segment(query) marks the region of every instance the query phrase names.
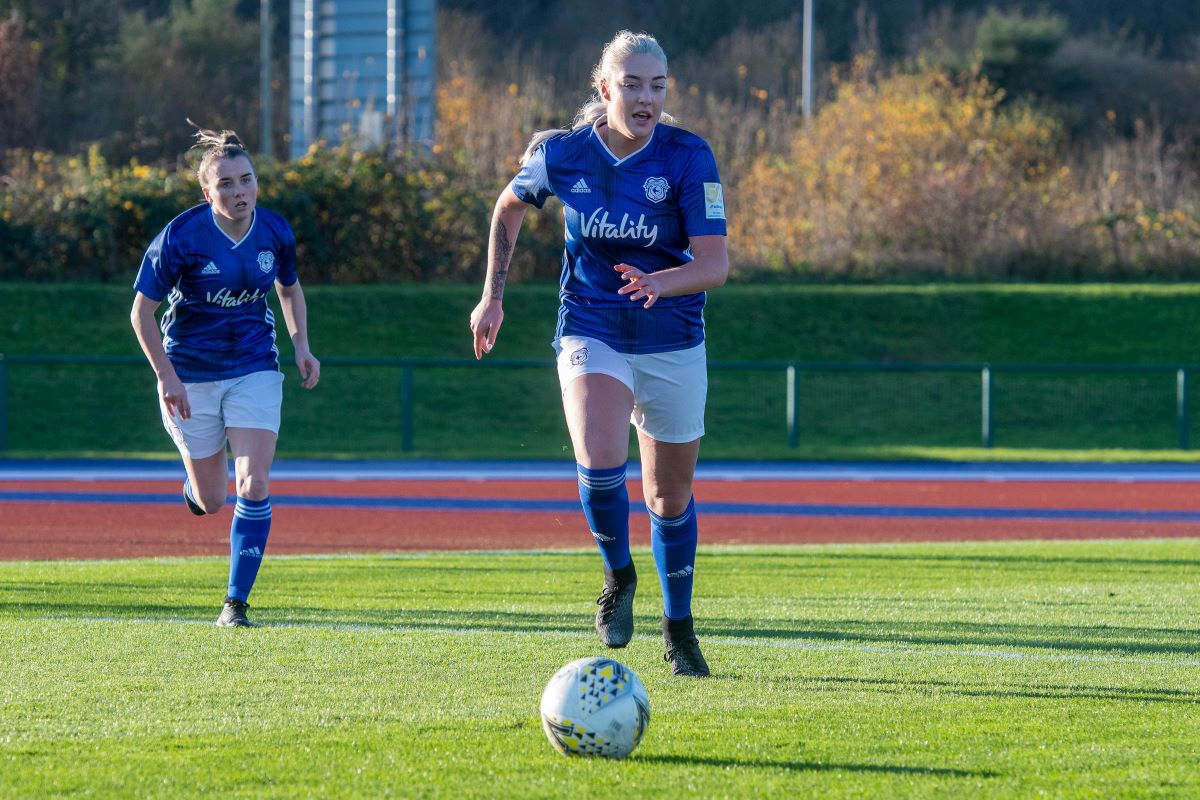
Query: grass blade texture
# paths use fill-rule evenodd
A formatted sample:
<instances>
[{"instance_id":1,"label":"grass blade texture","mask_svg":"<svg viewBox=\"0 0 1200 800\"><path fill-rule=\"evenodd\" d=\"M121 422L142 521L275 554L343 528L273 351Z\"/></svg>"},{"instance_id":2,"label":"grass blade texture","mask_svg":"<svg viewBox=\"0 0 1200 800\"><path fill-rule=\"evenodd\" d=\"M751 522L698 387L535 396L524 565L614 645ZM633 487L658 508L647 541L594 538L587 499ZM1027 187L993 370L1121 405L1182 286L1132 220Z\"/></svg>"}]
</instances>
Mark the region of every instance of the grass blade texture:
<instances>
[{"instance_id":1,"label":"grass blade texture","mask_svg":"<svg viewBox=\"0 0 1200 800\"><path fill-rule=\"evenodd\" d=\"M642 745L625 761L567 760L553 751L542 733L536 707L544 683L567 660L605 653L591 626L602 573L592 551L276 557L265 563L250 610L260 629L215 629L226 568L224 559L0 563L0 796L445 797L1033 797L1186 797L1199 795L1200 689L1200 540L1143 540L701 549L697 566L696 626L714 675L708 680L673 679L663 661L657 622L661 607L649 552L634 552L641 572L634 643L614 654L640 674L649 691L653 717Z\"/></svg>"}]
</instances>

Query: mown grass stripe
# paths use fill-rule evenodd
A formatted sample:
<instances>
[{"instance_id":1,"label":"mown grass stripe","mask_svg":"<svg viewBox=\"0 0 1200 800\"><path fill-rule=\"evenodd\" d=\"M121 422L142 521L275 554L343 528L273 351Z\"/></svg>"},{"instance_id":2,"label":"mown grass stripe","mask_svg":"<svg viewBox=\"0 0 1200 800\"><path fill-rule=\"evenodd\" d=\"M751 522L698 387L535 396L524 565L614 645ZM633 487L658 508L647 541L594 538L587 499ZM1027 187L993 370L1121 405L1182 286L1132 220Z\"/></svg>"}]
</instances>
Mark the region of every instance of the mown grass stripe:
<instances>
[{"instance_id":1,"label":"mown grass stripe","mask_svg":"<svg viewBox=\"0 0 1200 800\"><path fill-rule=\"evenodd\" d=\"M1093 663L1119 663L1181 667L1200 667L1200 659L1173 659L1127 655L1109 655L1049 653L994 649L983 650L938 647L890 646L805 641L798 639L786 639L706 636L703 643L735 647L758 647L832 653L839 652L920 656L934 655L961 658ZM595 633L586 630L574 631L550 630L536 632L523 629L396 625L376 625L357 623L327 623L311 622L278 622L256 623L256 628L264 630L282 629L342 631L376 634L408 634L474 637L503 636L529 638L555 638L594 641ZM26 619L35 620L105 624L151 624L215 627L212 621L196 619L100 616L30 615Z\"/></svg>"}]
</instances>

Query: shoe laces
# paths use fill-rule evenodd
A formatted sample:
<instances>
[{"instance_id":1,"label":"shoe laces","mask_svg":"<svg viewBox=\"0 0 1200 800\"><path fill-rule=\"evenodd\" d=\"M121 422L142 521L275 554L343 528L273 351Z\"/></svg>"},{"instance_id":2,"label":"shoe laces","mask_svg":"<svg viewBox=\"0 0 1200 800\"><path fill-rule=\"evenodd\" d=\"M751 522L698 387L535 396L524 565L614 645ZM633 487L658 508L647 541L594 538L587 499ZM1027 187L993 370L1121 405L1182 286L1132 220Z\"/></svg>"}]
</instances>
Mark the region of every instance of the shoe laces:
<instances>
[{"instance_id":1,"label":"shoe laces","mask_svg":"<svg viewBox=\"0 0 1200 800\"><path fill-rule=\"evenodd\" d=\"M682 664L690 668L695 668L699 666L699 658L702 658L699 648L698 638L693 636L669 644L664 655L664 661L671 662L677 658Z\"/></svg>"},{"instance_id":2,"label":"shoe laces","mask_svg":"<svg viewBox=\"0 0 1200 800\"><path fill-rule=\"evenodd\" d=\"M606 620L616 612L618 595L620 591L620 587L605 584L600 595L597 600L601 617Z\"/></svg>"}]
</instances>

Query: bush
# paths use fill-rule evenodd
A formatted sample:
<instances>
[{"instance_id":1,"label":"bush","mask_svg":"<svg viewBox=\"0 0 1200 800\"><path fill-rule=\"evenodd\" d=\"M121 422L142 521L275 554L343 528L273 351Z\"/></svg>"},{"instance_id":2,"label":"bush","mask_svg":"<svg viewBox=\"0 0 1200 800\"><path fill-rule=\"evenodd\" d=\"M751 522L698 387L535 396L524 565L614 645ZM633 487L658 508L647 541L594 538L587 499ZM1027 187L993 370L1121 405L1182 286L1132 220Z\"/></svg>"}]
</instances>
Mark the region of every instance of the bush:
<instances>
[{"instance_id":1,"label":"bush","mask_svg":"<svg viewBox=\"0 0 1200 800\"><path fill-rule=\"evenodd\" d=\"M788 153L759 155L731 192L731 235L740 260L782 270L829 276L928 275L975 278L1103 277L1128 273L1170 276L1200 273L1200 241L1195 224L1200 207L1186 190L1154 194L1148 180L1134 181L1136 175L1153 171L1154 153L1129 143L1102 157L1114 166L1108 178L1120 188L1119 196L1097 194L1093 169L1072 169L1065 161L1057 120L1025 105L1000 105L1004 95L974 70L956 78L935 67L873 79L869 62L860 62L848 77L836 81L837 99L824 107L809 128L796 127ZM1147 210L1172 221L1168 229L1124 224ZM1174 181L1182 187L1196 187L1196 177L1176 154L1169 165L1182 171ZM1155 248L1141 243L1147 235L1156 239Z\"/></svg>"},{"instance_id":2,"label":"bush","mask_svg":"<svg viewBox=\"0 0 1200 800\"><path fill-rule=\"evenodd\" d=\"M306 282L329 283L482 279L491 206L499 188L471 175L448 158L430 159L317 147L295 162L255 161L260 183L259 203L286 216L297 235L299 265ZM10 152L11 169L0 192L0 276L6 279L116 281L131 280L150 241L174 216L203 199L192 171L182 165L173 170L133 163L113 168L93 148L87 157L62 157L40 152ZM554 252L561 247L561 231L547 231L548 225L530 220L520 277L557 275L557 255L550 254L547 233L555 236Z\"/></svg>"},{"instance_id":3,"label":"bush","mask_svg":"<svg viewBox=\"0 0 1200 800\"><path fill-rule=\"evenodd\" d=\"M85 157L60 157L42 152L9 152L9 169L0 197L0 218L5 223L0 241L0 275L7 279L108 281L132 277L150 240L173 216L200 199L195 182L183 174L135 163L121 168L112 168L93 146Z\"/></svg>"}]
</instances>

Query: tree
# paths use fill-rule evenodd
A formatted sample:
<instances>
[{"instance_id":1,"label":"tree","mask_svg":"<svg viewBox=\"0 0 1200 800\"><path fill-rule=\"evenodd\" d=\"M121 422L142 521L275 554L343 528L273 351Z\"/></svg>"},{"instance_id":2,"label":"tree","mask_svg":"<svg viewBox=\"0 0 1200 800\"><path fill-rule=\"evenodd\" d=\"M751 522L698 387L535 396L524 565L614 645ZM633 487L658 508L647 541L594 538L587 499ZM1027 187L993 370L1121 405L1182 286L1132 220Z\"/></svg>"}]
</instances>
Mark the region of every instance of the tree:
<instances>
[{"instance_id":1,"label":"tree","mask_svg":"<svg viewBox=\"0 0 1200 800\"><path fill-rule=\"evenodd\" d=\"M1031 94L1044 96L1053 89L1049 75L1048 64L1066 38L1068 24L1063 16L1050 14L1027 17L1020 13L1007 14L991 8L977 27L976 46L980 54L982 69L991 81L1004 88L1011 94Z\"/></svg>"},{"instance_id":2,"label":"tree","mask_svg":"<svg viewBox=\"0 0 1200 800\"><path fill-rule=\"evenodd\" d=\"M175 0L166 15L152 19L142 12L126 15L121 21L116 42L100 63L101 86L105 95L103 123L97 127L109 132L104 149L114 158L136 157L147 161L182 152L190 146L192 132L184 121L190 117L204 127L237 129L252 150L257 148L258 70L258 22L240 16L238 0Z\"/></svg>"},{"instance_id":3,"label":"tree","mask_svg":"<svg viewBox=\"0 0 1200 800\"><path fill-rule=\"evenodd\" d=\"M37 56L32 46L25 38L23 32L23 22L19 13L14 9L9 18L0 22L0 108L7 109L0 117L0 158L6 149L13 147L28 147L35 143L37 95Z\"/></svg>"},{"instance_id":4,"label":"tree","mask_svg":"<svg viewBox=\"0 0 1200 800\"><path fill-rule=\"evenodd\" d=\"M112 42L119 20L134 0L0 0L0 14L18 13L23 24L24 35L38 53L36 124L35 140L39 147L60 151L78 150L94 137L92 112L96 98L96 76L94 69L96 60Z\"/></svg>"}]
</instances>

